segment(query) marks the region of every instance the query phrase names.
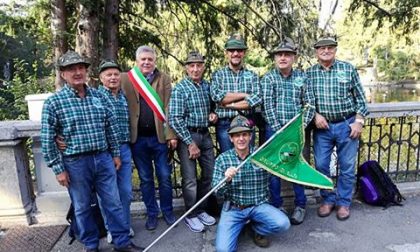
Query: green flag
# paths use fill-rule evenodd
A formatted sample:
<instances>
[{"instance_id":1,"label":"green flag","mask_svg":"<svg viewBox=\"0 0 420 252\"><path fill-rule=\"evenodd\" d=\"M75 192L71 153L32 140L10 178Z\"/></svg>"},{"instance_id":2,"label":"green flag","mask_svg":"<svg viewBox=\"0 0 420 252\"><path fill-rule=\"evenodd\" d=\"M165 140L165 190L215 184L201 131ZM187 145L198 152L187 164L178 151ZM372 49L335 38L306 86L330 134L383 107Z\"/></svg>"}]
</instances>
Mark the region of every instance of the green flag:
<instances>
[{"instance_id":1,"label":"green flag","mask_svg":"<svg viewBox=\"0 0 420 252\"><path fill-rule=\"evenodd\" d=\"M260 167L277 176L285 180L304 185L314 187L325 189L333 189L333 183L331 179L320 173L308 164L302 155L302 151L304 143L303 113L301 113L294 117L291 122L290 122L277 132L256 152L251 156L251 161Z\"/></svg>"}]
</instances>

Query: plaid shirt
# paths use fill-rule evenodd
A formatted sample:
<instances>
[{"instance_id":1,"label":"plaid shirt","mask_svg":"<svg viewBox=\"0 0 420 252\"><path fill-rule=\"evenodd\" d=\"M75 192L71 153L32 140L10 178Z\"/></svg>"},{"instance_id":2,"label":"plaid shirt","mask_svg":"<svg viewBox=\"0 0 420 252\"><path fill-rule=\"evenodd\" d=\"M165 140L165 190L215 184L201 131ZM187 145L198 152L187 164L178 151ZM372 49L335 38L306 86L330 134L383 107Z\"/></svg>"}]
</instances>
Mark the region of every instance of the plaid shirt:
<instances>
[{"instance_id":1,"label":"plaid shirt","mask_svg":"<svg viewBox=\"0 0 420 252\"><path fill-rule=\"evenodd\" d=\"M172 91L169 106L169 124L173 129L181 140L187 145L192 143L192 138L190 132L188 131L188 127L208 127L208 117L210 113L211 104L209 83L203 79L199 85L195 83L188 77L177 83Z\"/></svg>"},{"instance_id":2,"label":"plaid shirt","mask_svg":"<svg viewBox=\"0 0 420 252\"><path fill-rule=\"evenodd\" d=\"M314 108L315 98L312 92L308 88L308 83L306 75L302 72L298 70L292 70L291 74L287 77L283 77L278 69L273 69L262 77L261 84L265 119L274 131L278 130L293 118L297 114L301 111L303 105L307 104L310 106L304 116L304 121L305 127L313 119L315 107Z\"/></svg>"},{"instance_id":3,"label":"plaid shirt","mask_svg":"<svg viewBox=\"0 0 420 252\"><path fill-rule=\"evenodd\" d=\"M269 177L269 173L249 161L245 164L244 164L230 182L226 183L217 190L217 194L224 196L225 200L228 200L240 205L258 205L267 202L269 198L268 189ZM237 167L242 161L237 154L234 148L225 152L218 156L215 162L215 168L212 183L212 187L215 187L219 182L223 180L225 176L224 174L227 169L231 167ZM251 148L251 152L254 152L253 148Z\"/></svg>"},{"instance_id":4,"label":"plaid shirt","mask_svg":"<svg viewBox=\"0 0 420 252\"><path fill-rule=\"evenodd\" d=\"M119 156L118 133L118 127L115 116L108 101L96 90L86 86L86 94L85 98L81 98L77 95L76 91L66 84L63 89L56 93L45 101L42 113L41 134L42 151L46 162L56 175L64 171L64 166L62 160L62 155L65 156L80 154L93 151L103 151L110 149L113 157ZM55 139L57 135L62 135L67 146L65 150L61 153L56 146Z\"/></svg>"},{"instance_id":5,"label":"plaid shirt","mask_svg":"<svg viewBox=\"0 0 420 252\"><path fill-rule=\"evenodd\" d=\"M368 115L367 104L363 88L356 70L352 65L346 62L336 60L328 71L319 64L317 64L309 68L306 72L313 90L315 96L316 112L324 116L328 120L332 121L341 119L346 116L355 112L364 117Z\"/></svg>"},{"instance_id":6,"label":"plaid shirt","mask_svg":"<svg viewBox=\"0 0 420 252\"><path fill-rule=\"evenodd\" d=\"M130 142L130 130L129 119L128 104L124 94L120 89L116 97L113 95L111 90L104 87L105 86L100 86L98 89L100 93L104 95L112 106L114 113L115 113L119 129L119 144L127 143Z\"/></svg>"},{"instance_id":7,"label":"plaid shirt","mask_svg":"<svg viewBox=\"0 0 420 252\"><path fill-rule=\"evenodd\" d=\"M236 110L225 108L220 107L218 104L223 100L227 93L236 93L238 92L250 94L246 99L250 107L254 108L261 103L259 80L257 75L253 72L242 67L238 74L233 71L227 66L223 68L218 70L212 75L212 79L210 89L211 96L213 101L217 103L215 111L220 119L227 118L232 118L239 114Z\"/></svg>"}]
</instances>

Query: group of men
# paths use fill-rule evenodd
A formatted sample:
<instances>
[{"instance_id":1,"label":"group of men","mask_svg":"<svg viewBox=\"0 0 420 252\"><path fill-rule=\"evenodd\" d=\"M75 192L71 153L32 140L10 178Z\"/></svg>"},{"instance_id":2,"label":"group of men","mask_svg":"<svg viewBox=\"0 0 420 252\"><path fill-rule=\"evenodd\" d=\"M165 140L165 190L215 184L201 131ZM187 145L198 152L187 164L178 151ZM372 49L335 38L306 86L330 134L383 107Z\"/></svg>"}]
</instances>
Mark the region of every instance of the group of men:
<instances>
[{"instance_id":1,"label":"group of men","mask_svg":"<svg viewBox=\"0 0 420 252\"><path fill-rule=\"evenodd\" d=\"M69 51L58 60L60 74L65 83L64 88L46 100L43 111L41 136L43 152L48 166L52 168L60 184L67 187L75 210L76 220L80 230L79 239L88 251L98 251L98 235L90 208L92 190L98 195L108 233L108 241L113 242L116 251L141 251L129 238L135 235L130 226L131 178L131 158L139 174L142 197L147 209L146 230L157 229L159 212L169 226L177 221L173 213L170 151L177 150L181 166L182 192L187 212L214 187L218 187L216 192L224 201L216 237L216 251L236 251L239 233L246 224L253 230L255 243L263 248L269 245L268 235L285 231L293 224L301 224L305 216L306 199L303 185L294 184L295 207L290 217L282 205L281 180L247 161L240 170L236 169L254 150L255 111L262 108L267 139L307 106L304 125L313 125L315 165L318 170L329 177L331 155L335 146L340 171L336 190L320 190L323 201L318 210L318 216L326 217L337 207L337 219L344 220L350 216L350 206L355 179L354 170L359 137L367 114L366 101L357 72L351 64L334 59L338 43L332 38L321 38L314 45L318 62L305 72L292 68L297 56L297 48L290 39L285 39L273 51L275 67L261 78L243 65L247 47L241 36L234 35L228 39L225 45L227 65L212 74L211 83L204 79L205 57L197 51L190 52L185 62L186 77L172 87L170 77L156 68L156 53L152 47L142 46L136 50L136 66L140 72L138 79L129 73L122 73L119 65L112 61L102 61L99 67L99 76L103 85L97 90L86 85L88 62L75 52ZM204 200L183 221L192 232L202 232L207 226L216 224L216 219L207 213L208 201ZM209 131L209 125L215 125L217 142L221 153L216 159ZM158 180L159 205L155 195L155 174ZM157 104L164 108L166 114L157 116Z\"/></svg>"}]
</instances>

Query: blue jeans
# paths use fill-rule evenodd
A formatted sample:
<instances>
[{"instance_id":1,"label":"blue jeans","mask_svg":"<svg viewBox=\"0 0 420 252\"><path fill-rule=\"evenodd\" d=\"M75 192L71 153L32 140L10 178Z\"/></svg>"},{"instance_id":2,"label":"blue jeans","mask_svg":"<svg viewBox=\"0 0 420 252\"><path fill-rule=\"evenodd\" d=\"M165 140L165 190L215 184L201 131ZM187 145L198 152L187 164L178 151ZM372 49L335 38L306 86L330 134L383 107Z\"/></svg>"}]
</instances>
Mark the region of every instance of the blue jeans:
<instances>
[{"instance_id":1,"label":"blue jeans","mask_svg":"<svg viewBox=\"0 0 420 252\"><path fill-rule=\"evenodd\" d=\"M269 204L265 203L255 206L246 208L242 210L238 208L230 206L230 202L226 201L224 204L220 219L217 227L216 240L216 252L226 252L237 251L238 244L238 237L241 231L247 222L247 221L251 221L252 229L257 233L264 236L273 234L283 232L289 229L290 225L289 219L283 212Z\"/></svg>"},{"instance_id":2,"label":"blue jeans","mask_svg":"<svg viewBox=\"0 0 420 252\"><path fill-rule=\"evenodd\" d=\"M220 153L222 153L233 148L233 145L229 137L228 131L230 127L231 120L226 118L222 118L224 119L219 119L216 125L216 139L219 145L220 151ZM255 142L255 131L253 131L253 135L250 144L253 146Z\"/></svg>"},{"instance_id":3,"label":"blue jeans","mask_svg":"<svg viewBox=\"0 0 420 252\"><path fill-rule=\"evenodd\" d=\"M158 138L155 136L148 137L144 136L139 136L135 144L132 145L132 156L140 178L140 188L142 193L142 197L147 209L147 215L155 217L159 214L159 207L156 200L155 192L154 171L156 171L156 175L158 179L159 186L160 208L163 214L172 212L173 208L172 201L172 185L171 176L172 168L168 161L168 148L166 144L159 143ZM155 169L152 167L154 162Z\"/></svg>"},{"instance_id":4,"label":"blue jeans","mask_svg":"<svg viewBox=\"0 0 420 252\"><path fill-rule=\"evenodd\" d=\"M354 122L355 117L351 118L338 123L329 123L329 129L315 129L313 133L314 145L314 156L316 169L325 175L331 178L330 167L331 155L333 151L334 147L336 147L339 171L336 191L328 190L320 190L323 199L323 203L341 206L350 206L352 198L352 194L355 182L355 166L359 140L350 138L349 136L351 131L350 124Z\"/></svg>"},{"instance_id":5,"label":"blue jeans","mask_svg":"<svg viewBox=\"0 0 420 252\"><path fill-rule=\"evenodd\" d=\"M111 232L114 244L118 248L130 245L129 232L129 225L123 216L123 208L121 203L117 186L116 171L111 155L107 151L94 154L90 154L67 157L63 157L64 166L70 177L70 184L68 190L74 207L77 225L79 229L79 238L86 248L91 249L98 248L99 243L97 227L91 211L91 198L94 187L103 204L109 230Z\"/></svg>"},{"instance_id":6,"label":"blue jeans","mask_svg":"<svg viewBox=\"0 0 420 252\"><path fill-rule=\"evenodd\" d=\"M283 199L281 196L281 180L278 176L271 175L270 178L269 186L270 194L270 202L273 206L277 208L282 206L283 204ZM307 198L306 198L304 186L300 185L301 184L292 183L293 188L295 196L295 197L294 201L295 207L299 207L304 208L306 207ZM266 136L265 136L267 140L275 133L273 129L268 125L266 125Z\"/></svg>"},{"instance_id":7,"label":"blue jeans","mask_svg":"<svg viewBox=\"0 0 420 252\"><path fill-rule=\"evenodd\" d=\"M123 209L124 214L124 218L128 223L131 227L130 208L132 197L132 174L131 157L132 159L131 150L129 144L122 144L120 147L120 152L121 166L117 173L117 182L119 194ZM108 225L107 220L105 215L103 214L103 216L107 230L108 230ZM99 199L100 207L103 213L103 208L101 200Z\"/></svg>"},{"instance_id":8,"label":"blue jeans","mask_svg":"<svg viewBox=\"0 0 420 252\"><path fill-rule=\"evenodd\" d=\"M197 145L200 150L200 157L194 160L189 158L188 146L183 141L178 142L178 146L177 150L181 165L182 189L185 207L187 212L192 207L204 196L211 190L211 184L214 167L215 159L212 140L209 132L203 134L191 132L192 139ZM207 198L195 209L190 213L189 218L194 217L201 212L205 211L207 204ZM197 169L197 160L201 169L201 175L198 177Z\"/></svg>"}]
</instances>

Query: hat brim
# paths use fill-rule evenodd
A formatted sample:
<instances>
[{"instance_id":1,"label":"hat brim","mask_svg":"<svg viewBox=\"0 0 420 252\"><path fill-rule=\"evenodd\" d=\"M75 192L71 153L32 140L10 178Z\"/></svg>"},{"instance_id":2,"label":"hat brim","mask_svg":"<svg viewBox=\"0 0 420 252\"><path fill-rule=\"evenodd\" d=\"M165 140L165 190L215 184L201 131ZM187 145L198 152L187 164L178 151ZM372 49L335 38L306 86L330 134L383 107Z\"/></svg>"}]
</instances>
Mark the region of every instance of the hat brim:
<instances>
[{"instance_id":1,"label":"hat brim","mask_svg":"<svg viewBox=\"0 0 420 252\"><path fill-rule=\"evenodd\" d=\"M246 46L226 46L225 49L226 50L238 49L241 50L246 50L249 48Z\"/></svg>"},{"instance_id":2,"label":"hat brim","mask_svg":"<svg viewBox=\"0 0 420 252\"><path fill-rule=\"evenodd\" d=\"M187 61L183 64L186 65L193 63L205 63L205 61L203 60L190 60L188 61Z\"/></svg>"},{"instance_id":3,"label":"hat brim","mask_svg":"<svg viewBox=\"0 0 420 252\"><path fill-rule=\"evenodd\" d=\"M64 64L59 67L61 69L63 69L72 65L82 64L86 66L87 69L90 65L90 63L84 61L80 61L78 62L69 62L68 64Z\"/></svg>"},{"instance_id":4,"label":"hat brim","mask_svg":"<svg viewBox=\"0 0 420 252\"><path fill-rule=\"evenodd\" d=\"M298 54L296 53L298 52L292 49L286 48L282 49L278 49L274 50L270 53L275 54L282 52L290 52L294 54Z\"/></svg>"},{"instance_id":5,"label":"hat brim","mask_svg":"<svg viewBox=\"0 0 420 252\"><path fill-rule=\"evenodd\" d=\"M322 41L318 42L314 44L314 48L316 48L316 49L320 47L327 46L332 46L337 47L338 43L333 41Z\"/></svg>"},{"instance_id":6,"label":"hat brim","mask_svg":"<svg viewBox=\"0 0 420 252\"><path fill-rule=\"evenodd\" d=\"M101 73L106 70L109 69L118 69L121 73L121 68L118 66L108 66L101 68L99 71L99 73Z\"/></svg>"},{"instance_id":7,"label":"hat brim","mask_svg":"<svg viewBox=\"0 0 420 252\"><path fill-rule=\"evenodd\" d=\"M252 132L252 129L247 127L235 127L231 129L228 132L228 134L231 134L243 132Z\"/></svg>"}]
</instances>

